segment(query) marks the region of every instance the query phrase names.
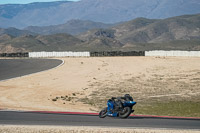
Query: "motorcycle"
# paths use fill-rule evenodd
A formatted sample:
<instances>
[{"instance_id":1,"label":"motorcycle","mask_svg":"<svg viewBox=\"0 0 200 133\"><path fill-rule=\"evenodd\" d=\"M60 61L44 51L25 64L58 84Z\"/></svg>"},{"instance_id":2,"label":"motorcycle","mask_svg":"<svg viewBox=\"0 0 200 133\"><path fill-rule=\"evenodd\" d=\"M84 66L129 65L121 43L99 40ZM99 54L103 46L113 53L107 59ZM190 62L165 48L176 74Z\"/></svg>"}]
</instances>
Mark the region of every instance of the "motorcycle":
<instances>
[{"instance_id":1,"label":"motorcycle","mask_svg":"<svg viewBox=\"0 0 200 133\"><path fill-rule=\"evenodd\" d=\"M126 100L122 101L121 98L116 98L112 99L114 98L108 100L107 103L107 107L100 111L99 116L101 118L105 118L107 116L115 117L126 118L130 116L130 114L134 112L133 108L132 110L133 106L137 103L134 101L133 100L131 96L131 100ZM118 100L113 100L116 99Z\"/></svg>"}]
</instances>

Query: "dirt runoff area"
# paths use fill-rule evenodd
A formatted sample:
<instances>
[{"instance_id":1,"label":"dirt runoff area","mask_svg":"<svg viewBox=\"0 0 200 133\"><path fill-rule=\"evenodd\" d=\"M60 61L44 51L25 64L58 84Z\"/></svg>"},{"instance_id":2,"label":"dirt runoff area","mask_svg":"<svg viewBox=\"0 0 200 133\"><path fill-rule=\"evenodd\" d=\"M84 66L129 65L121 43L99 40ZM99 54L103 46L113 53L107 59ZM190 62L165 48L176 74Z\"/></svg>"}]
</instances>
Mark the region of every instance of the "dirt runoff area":
<instances>
[{"instance_id":1,"label":"dirt runoff area","mask_svg":"<svg viewBox=\"0 0 200 133\"><path fill-rule=\"evenodd\" d=\"M49 111L62 111L97 112L106 105L106 100L113 96L122 96L127 93L131 94L137 103L135 107L136 114L167 115L194 116L200 116L200 90L200 58L174 57L91 57L89 58L61 58L65 63L60 67L46 71L22 77L0 82L0 109L26 110Z\"/></svg>"}]
</instances>

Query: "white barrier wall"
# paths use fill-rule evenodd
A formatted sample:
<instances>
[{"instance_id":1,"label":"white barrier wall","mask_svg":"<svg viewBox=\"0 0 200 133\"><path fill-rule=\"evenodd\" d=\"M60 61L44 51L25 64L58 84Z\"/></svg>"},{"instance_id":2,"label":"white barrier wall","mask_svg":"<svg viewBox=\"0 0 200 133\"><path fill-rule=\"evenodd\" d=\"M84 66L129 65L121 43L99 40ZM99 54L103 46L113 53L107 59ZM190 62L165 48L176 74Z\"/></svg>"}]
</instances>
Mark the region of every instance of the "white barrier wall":
<instances>
[{"instance_id":1,"label":"white barrier wall","mask_svg":"<svg viewBox=\"0 0 200 133\"><path fill-rule=\"evenodd\" d=\"M200 57L200 51L168 51L157 50L153 51L145 51L145 56L175 56L184 57L182 56L187 57Z\"/></svg>"},{"instance_id":2,"label":"white barrier wall","mask_svg":"<svg viewBox=\"0 0 200 133\"><path fill-rule=\"evenodd\" d=\"M35 58L40 57L90 57L90 52L29 52L29 57Z\"/></svg>"},{"instance_id":3,"label":"white barrier wall","mask_svg":"<svg viewBox=\"0 0 200 133\"><path fill-rule=\"evenodd\" d=\"M29 57L35 58L46 57L90 57L90 52L29 52ZM153 51L145 51L145 56L169 56L186 57L200 57L200 51L168 51L157 50Z\"/></svg>"}]
</instances>

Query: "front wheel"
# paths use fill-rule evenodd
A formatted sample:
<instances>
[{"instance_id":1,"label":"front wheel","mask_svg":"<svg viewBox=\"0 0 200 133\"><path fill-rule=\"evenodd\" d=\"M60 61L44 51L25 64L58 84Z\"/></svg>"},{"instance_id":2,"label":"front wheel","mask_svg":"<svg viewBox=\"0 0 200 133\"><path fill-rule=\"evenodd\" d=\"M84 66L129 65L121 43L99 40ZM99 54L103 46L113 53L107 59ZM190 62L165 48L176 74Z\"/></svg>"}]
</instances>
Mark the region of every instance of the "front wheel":
<instances>
[{"instance_id":1,"label":"front wheel","mask_svg":"<svg viewBox=\"0 0 200 133\"><path fill-rule=\"evenodd\" d=\"M105 118L107 114L107 108L104 108L104 109L100 111L99 116L101 118Z\"/></svg>"},{"instance_id":2,"label":"front wheel","mask_svg":"<svg viewBox=\"0 0 200 133\"><path fill-rule=\"evenodd\" d=\"M122 112L119 113L119 117L122 118L127 118L131 113L131 108L129 107L125 107Z\"/></svg>"}]
</instances>

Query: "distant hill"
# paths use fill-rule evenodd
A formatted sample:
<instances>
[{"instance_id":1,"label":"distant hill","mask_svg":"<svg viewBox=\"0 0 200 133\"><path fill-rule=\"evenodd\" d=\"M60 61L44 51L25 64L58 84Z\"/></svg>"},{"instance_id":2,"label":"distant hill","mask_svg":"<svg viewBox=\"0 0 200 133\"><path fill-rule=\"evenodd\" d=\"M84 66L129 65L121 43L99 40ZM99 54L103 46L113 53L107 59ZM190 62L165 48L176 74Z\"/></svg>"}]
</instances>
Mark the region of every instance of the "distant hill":
<instances>
[{"instance_id":1,"label":"distant hill","mask_svg":"<svg viewBox=\"0 0 200 133\"><path fill-rule=\"evenodd\" d=\"M36 36L28 35L17 37L13 37L9 35L5 35L5 34L1 36L0 37L0 48L1 48L0 52L19 52L38 51L57 51L70 50L74 50L74 48L77 45L82 43L82 41L68 34L58 34L46 36L39 36L41 35ZM8 39L3 39L6 37Z\"/></svg>"},{"instance_id":2,"label":"distant hill","mask_svg":"<svg viewBox=\"0 0 200 133\"><path fill-rule=\"evenodd\" d=\"M140 18L129 21L113 27L108 29L99 29L87 31L88 32L79 35L78 38L82 39L83 40L90 40L93 38L97 38L100 36L98 35L115 39L119 41L125 45L127 44L140 43L157 43L168 42L178 40L200 40L200 14L196 14L198 15L186 15L160 20Z\"/></svg>"},{"instance_id":3,"label":"distant hill","mask_svg":"<svg viewBox=\"0 0 200 133\"><path fill-rule=\"evenodd\" d=\"M121 48L122 44L118 41L117 40L113 41L113 39L97 38L99 39L90 40L89 42L81 40L68 34L61 34L47 35L43 36L39 35L36 36L28 35L18 37L14 37L6 34L0 36L0 53L24 52L35 51L97 51L112 50Z\"/></svg>"},{"instance_id":4,"label":"distant hill","mask_svg":"<svg viewBox=\"0 0 200 133\"><path fill-rule=\"evenodd\" d=\"M11 27L11 28L4 29L0 28L0 35L6 34L17 37L19 36L26 35L35 35L37 34L27 30L21 30L14 28Z\"/></svg>"},{"instance_id":5,"label":"distant hill","mask_svg":"<svg viewBox=\"0 0 200 133\"><path fill-rule=\"evenodd\" d=\"M85 32L92 29L105 28L107 28L113 26L112 24L106 24L98 22L96 22L85 20L71 20L67 22L68 23L58 25L46 26L42 26L44 27L40 26L41 27L36 26L30 26L25 28L24 30L26 30L36 33L44 35L47 35L61 33L67 33L73 35L79 34L83 32Z\"/></svg>"},{"instance_id":6,"label":"distant hill","mask_svg":"<svg viewBox=\"0 0 200 133\"><path fill-rule=\"evenodd\" d=\"M200 14L196 14L198 15L187 15L176 17L160 20L139 19L127 22L113 28L116 32L115 33L116 39L122 42L123 43L130 43L134 42L145 43L154 43L167 42L177 40L196 40L200 39Z\"/></svg>"},{"instance_id":7,"label":"distant hill","mask_svg":"<svg viewBox=\"0 0 200 133\"><path fill-rule=\"evenodd\" d=\"M20 5L21 4L4 5L0 5L0 27L3 28L13 27L20 28L24 28L28 26L45 26L62 24L72 19L89 20L97 22L109 23L113 23L132 20L136 18L141 17L152 19L161 19L176 16L188 14L193 14L200 13L200 0L82 0L78 2L68 2L66 1L58 2L36 3Z\"/></svg>"}]
</instances>

